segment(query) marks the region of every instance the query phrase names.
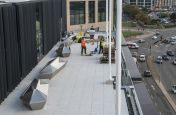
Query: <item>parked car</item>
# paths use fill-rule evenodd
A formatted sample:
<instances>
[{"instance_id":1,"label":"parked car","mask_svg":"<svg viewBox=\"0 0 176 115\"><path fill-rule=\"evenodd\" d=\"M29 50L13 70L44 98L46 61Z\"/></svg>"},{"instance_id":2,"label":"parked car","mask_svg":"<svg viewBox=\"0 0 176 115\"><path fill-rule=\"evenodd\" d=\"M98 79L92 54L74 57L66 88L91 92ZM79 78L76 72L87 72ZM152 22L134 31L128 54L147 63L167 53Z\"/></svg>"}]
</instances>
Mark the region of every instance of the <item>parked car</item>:
<instances>
[{"instance_id":1,"label":"parked car","mask_svg":"<svg viewBox=\"0 0 176 115\"><path fill-rule=\"evenodd\" d=\"M167 55L172 56L174 56L174 52L173 52L170 50L168 50L167 53Z\"/></svg>"},{"instance_id":2,"label":"parked car","mask_svg":"<svg viewBox=\"0 0 176 115\"><path fill-rule=\"evenodd\" d=\"M172 85L171 88L172 92L175 93L176 93L176 85Z\"/></svg>"},{"instance_id":3,"label":"parked car","mask_svg":"<svg viewBox=\"0 0 176 115\"><path fill-rule=\"evenodd\" d=\"M127 43L128 47L131 49L138 49L140 47L135 43Z\"/></svg>"},{"instance_id":4,"label":"parked car","mask_svg":"<svg viewBox=\"0 0 176 115\"><path fill-rule=\"evenodd\" d=\"M136 52L132 52L132 57L137 57L138 55L138 53Z\"/></svg>"},{"instance_id":5,"label":"parked car","mask_svg":"<svg viewBox=\"0 0 176 115\"><path fill-rule=\"evenodd\" d=\"M141 39L137 41L140 43L145 43L145 40Z\"/></svg>"},{"instance_id":6,"label":"parked car","mask_svg":"<svg viewBox=\"0 0 176 115\"><path fill-rule=\"evenodd\" d=\"M161 64L163 63L161 55L160 57L159 55L156 59L156 63Z\"/></svg>"},{"instance_id":7,"label":"parked car","mask_svg":"<svg viewBox=\"0 0 176 115\"><path fill-rule=\"evenodd\" d=\"M176 65L176 59L174 59L173 64Z\"/></svg>"},{"instance_id":8,"label":"parked car","mask_svg":"<svg viewBox=\"0 0 176 115\"><path fill-rule=\"evenodd\" d=\"M169 42L173 45L175 45L176 43L176 41Z\"/></svg>"},{"instance_id":9,"label":"parked car","mask_svg":"<svg viewBox=\"0 0 176 115\"><path fill-rule=\"evenodd\" d=\"M157 39L157 36L153 36L152 39Z\"/></svg>"},{"instance_id":10,"label":"parked car","mask_svg":"<svg viewBox=\"0 0 176 115\"><path fill-rule=\"evenodd\" d=\"M155 33L156 37L157 36L161 34L158 32Z\"/></svg>"},{"instance_id":11,"label":"parked car","mask_svg":"<svg viewBox=\"0 0 176 115\"><path fill-rule=\"evenodd\" d=\"M144 76L147 77L151 77L152 75L150 71L149 70L145 70L144 72Z\"/></svg>"},{"instance_id":12,"label":"parked car","mask_svg":"<svg viewBox=\"0 0 176 115\"><path fill-rule=\"evenodd\" d=\"M169 44L170 42L170 40L166 39L161 42L164 43Z\"/></svg>"},{"instance_id":13,"label":"parked car","mask_svg":"<svg viewBox=\"0 0 176 115\"><path fill-rule=\"evenodd\" d=\"M162 56L163 61L164 60L169 60L170 58L168 55L164 54Z\"/></svg>"},{"instance_id":14,"label":"parked car","mask_svg":"<svg viewBox=\"0 0 176 115\"><path fill-rule=\"evenodd\" d=\"M142 62L146 61L145 60L145 56L146 55L142 54L139 56L139 60Z\"/></svg>"}]
</instances>

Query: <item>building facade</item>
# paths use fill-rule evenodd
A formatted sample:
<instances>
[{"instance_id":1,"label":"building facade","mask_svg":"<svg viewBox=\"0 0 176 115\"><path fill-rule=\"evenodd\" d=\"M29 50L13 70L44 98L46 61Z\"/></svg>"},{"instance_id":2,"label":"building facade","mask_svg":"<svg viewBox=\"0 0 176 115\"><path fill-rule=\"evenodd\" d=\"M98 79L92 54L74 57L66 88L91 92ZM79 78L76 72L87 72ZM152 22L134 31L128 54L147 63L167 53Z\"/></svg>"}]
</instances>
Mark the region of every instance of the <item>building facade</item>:
<instances>
[{"instance_id":1,"label":"building facade","mask_svg":"<svg viewBox=\"0 0 176 115\"><path fill-rule=\"evenodd\" d=\"M153 9L154 3L154 1L152 0L128 0L129 4L131 5L135 5L139 7L144 7L149 9Z\"/></svg>"},{"instance_id":2,"label":"building facade","mask_svg":"<svg viewBox=\"0 0 176 115\"><path fill-rule=\"evenodd\" d=\"M65 9L66 4L65 0L55 0L27 1L15 2L15 0L11 1L0 3L0 104L7 96L20 82L36 65L38 63L38 59L42 56L48 53L48 52L60 39L61 35L66 29L66 16Z\"/></svg>"},{"instance_id":3,"label":"building facade","mask_svg":"<svg viewBox=\"0 0 176 115\"><path fill-rule=\"evenodd\" d=\"M164 8L168 8L166 9L171 8L176 6L176 0L155 0L155 8L160 8L158 9Z\"/></svg>"},{"instance_id":4,"label":"building facade","mask_svg":"<svg viewBox=\"0 0 176 115\"><path fill-rule=\"evenodd\" d=\"M68 31L78 31L85 30L91 27L92 25L94 28L98 28L97 27L101 30L105 30L106 28L106 0L67 0L67 27ZM111 16L113 17L113 11ZM115 8L113 7L112 7L112 10ZM112 28L113 26L113 24L112 23ZM113 18L112 21L113 23Z\"/></svg>"}]
</instances>

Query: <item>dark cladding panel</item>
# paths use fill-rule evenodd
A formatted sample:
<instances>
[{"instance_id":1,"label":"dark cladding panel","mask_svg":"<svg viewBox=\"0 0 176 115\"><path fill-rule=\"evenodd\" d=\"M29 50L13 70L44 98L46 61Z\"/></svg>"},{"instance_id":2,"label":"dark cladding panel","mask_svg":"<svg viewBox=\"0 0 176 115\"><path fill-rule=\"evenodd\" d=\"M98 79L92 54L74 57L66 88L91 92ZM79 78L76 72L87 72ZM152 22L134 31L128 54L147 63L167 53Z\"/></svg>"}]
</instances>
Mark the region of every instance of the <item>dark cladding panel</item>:
<instances>
[{"instance_id":1,"label":"dark cladding panel","mask_svg":"<svg viewBox=\"0 0 176 115\"><path fill-rule=\"evenodd\" d=\"M0 104L6 96L7 89L6 84L6 70L5 55L4 41L3 26L2 13L2 9L0 5L0 26L1 24L0 29Z\"/></svg>"},{"instance_id":2,"label":"dark cladding panel","mask_svg":"<svg viewBox=\"0 0 176 115\"><path fill-rule=\"evenodd\" d=\"M7 87L9 92L13 90L18 83L19 83L21 74L19 63L19 54L18 43L17 34L16 17L16 10L15 6L11 5L8 5L3 7L3 15L4 33L5 42L6 60L7 82Z\"/></svg>"},{"instance_id":3,"label":"dark cladding panel","mask_svg":"<svg viewBox=\"0 0 176 115\"><path fill-rule=\"evenodd\" d=\"M53 36L54 34L53 38L54 36L53 41L53 45L57 43L59 41L60 35L61 20L61 0L53 0L53 8L52 6L53 10L53 29L54 27Z\"/></svg>"},{"instance_id":4,"label":"dark cladding panel","mask_svg":"<svg viewBox=\"0 0 176 115\"><path fill-rule=\"evenodd\" d=\"M62 2L61 8L62 14L62 21L63 19L62 23L63 21L62 28L62 32L68 31L67 30L67 17L66 13L67 15L66 10L67 12L66 5L67 7L66 2L66 0L61 0Z\"/></svg>"},{"instance_id":5,"label":"dark cladding panel","mask_svg":"<svg viewBox=\"0 0 176 115\"><path fill-rule=\"evenodd\" d=\"M42 20L43 38L44 42L43 40L44 52L45 55L52 47L53 39L53 35L52 20L52 12L53 14L52 9L52 2L50 1L42 1L42 15L43 13Z\"/></svg>"},{"instance_id":6,"label":"dark cladding panel","mask_svg":"<svg viewBox=\"0 0 176 115\"><path fill-rule=\"evenodd\" d=\"M25 77L33 68L37 63L37 56L36 39L36 6L35 2L23 2L25 3L20 3L16 4L17 10L18 33L19 45L20 53L20 57L21 61L20 61L22 72L22 77Z\"/></svg>"},{"instance_id":7,"label":"dark cladding panel","mask_svg":"<svg viewBox=\"0 0 176 115\"><path fill-rule=\"evenodd\" d=\"M65 31L65 26L66 28L65 24L63 26L63 22L65 23L65 19L62 19L62 21L61 21L62 11L62 0L48 0L46 1L42 1L42 28L43 38L44 54L46 54L60 39L61 23L62 22L62 31Z\"/></svg>"}]
</instances>

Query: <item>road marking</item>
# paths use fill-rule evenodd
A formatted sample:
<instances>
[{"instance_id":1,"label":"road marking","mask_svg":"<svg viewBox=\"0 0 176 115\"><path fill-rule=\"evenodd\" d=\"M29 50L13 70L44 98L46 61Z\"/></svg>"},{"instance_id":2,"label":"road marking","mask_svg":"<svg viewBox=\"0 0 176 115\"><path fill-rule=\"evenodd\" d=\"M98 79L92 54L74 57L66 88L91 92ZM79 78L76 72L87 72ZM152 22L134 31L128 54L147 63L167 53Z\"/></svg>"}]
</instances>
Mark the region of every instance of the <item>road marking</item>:
<instances>
[{"instance_id":1,"label":"road marking","mask_svg":"<svg viewBox=\"0 0 176 115\"><path fill-rule=\"evenodd\" d=\"M162 115L161 111L160 114L161 115Z\"/></svg>"},{"instance_id":2,"label":"road marking","mask_svg":"<svg viewBox=\"0 0 176 115\"><path fill-rule=\"evenodd\" d=\"M151 88L155 91L155 87L152 85L151 84Z\"/></svg>"}]
</instances>

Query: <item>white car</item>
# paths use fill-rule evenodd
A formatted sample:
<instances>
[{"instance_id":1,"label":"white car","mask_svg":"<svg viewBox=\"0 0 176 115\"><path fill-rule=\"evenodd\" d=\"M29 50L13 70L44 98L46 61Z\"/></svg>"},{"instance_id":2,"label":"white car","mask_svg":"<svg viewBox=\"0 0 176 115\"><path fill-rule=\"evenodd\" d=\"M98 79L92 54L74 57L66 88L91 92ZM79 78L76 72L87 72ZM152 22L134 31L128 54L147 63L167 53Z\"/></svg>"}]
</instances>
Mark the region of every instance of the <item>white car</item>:
<instances>
[{"instance_id":1,"label":"white car","mask_svg":"<svg viewBox=\"0 0 176 115\"><path fill-rule=\"evenodd\" d=\"M173 64L176 65L176 59L174 59Z\"/></svg>"},{"instance_id":2,"label":"white car","mask_svg":"<svg viewBox=\"0 0 176 115\"><path fill-rule=\"evenodd\" d=\"M139 60L142 62L146 61L145 60L145 56L146 55L142 54L139 56Z\"/></svg>"},{"instance_id":3,"label":"white car","mask_svg":"<svg viewBox=\"0 0 176 115\"><path fill-rule=\"evenodd\" d=\"M172 85L171 89L173 93L176 93L176 85Z\"/></svg>"},{"instance_id":4,"label":"white car","mask_svg":"<svg viewBox=\"0 0 176 115\"><path fill-rule=\"evenodd\" d=\"M176 41L169 42L173 45L175 45L176 43Z\"/></svg>"},{"instance_id":5,"label":"white car","mask_svg":"<svg viewBox=\"0 0 176 115\"><path fill-rule=\"evenodd\" d=\"M153 36L152 39L157 39L157 36Z\"/></svg>"},{"instance_id":6,"label":"white car","mask_svg":"<svg viewBox=\"0 0 176 115\"><path fill-rule=\"evenodd\" d=\"M161 55L160 57L159 55L156 59L156 63L161 64L163 63Z\"/></svg>"},{"instance_id":7,"label":"white car","mask_svg":"<svg viewBox=\"0 0 176 115\"><path fill-rule=\"evenodd\" d=\"M138 49L139 48L138 44L134 43L127 43L127 46L131 49Z\"/></svg>"}]
</instances>

